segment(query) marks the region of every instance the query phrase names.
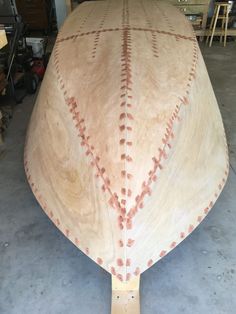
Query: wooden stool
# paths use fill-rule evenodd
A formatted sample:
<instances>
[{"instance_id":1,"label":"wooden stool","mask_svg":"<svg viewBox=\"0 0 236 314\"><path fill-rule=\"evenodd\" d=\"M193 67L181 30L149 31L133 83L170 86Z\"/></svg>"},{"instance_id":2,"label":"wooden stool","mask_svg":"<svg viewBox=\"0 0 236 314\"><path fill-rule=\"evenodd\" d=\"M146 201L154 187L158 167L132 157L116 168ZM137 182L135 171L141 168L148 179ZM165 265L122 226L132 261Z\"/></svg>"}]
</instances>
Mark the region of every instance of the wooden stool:
<instances>
[{"instance_id":1,"label":"wooden stool","mask_svg":"<svg viewBox=\"0 0 236 314\"><path fill-rule=\"evenodd\" d=\"M229 13L231 5L230 3L221 2L217 2L216 4L215 2L215 7L213 16L211 22L208 36L207 37L206 43L208 43L210 37L210 41L209 46L210 48L212 46L213 36L214 38L217 22L218 20L222 20L221 30L220 35L220 42L222 42L222 38L224 35L224 47L226 46L227 36L228 23L229 17ZM219 15L221 7L223 10L223 15Z\"/></svg>"}]
</instances>

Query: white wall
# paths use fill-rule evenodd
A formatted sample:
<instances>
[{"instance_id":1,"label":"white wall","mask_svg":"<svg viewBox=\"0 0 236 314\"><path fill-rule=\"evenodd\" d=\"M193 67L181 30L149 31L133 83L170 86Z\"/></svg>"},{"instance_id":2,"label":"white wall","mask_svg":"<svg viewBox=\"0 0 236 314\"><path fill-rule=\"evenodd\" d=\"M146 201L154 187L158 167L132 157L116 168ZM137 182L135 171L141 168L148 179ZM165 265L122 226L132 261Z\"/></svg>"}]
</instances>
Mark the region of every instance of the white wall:
<instances>
[{"instance_id":1,"label":"white wall","mask_svg":"<svg viewBox=\"0 0 236 314\"><path fill-rule=\"evenodd\" d=\"M60 28L64 22L65 19L67 15L67 11L66 2L65 0L53 0L55 1L55 5L57 20L57 25L59 30Z\"/></svg>"}]
</instances>

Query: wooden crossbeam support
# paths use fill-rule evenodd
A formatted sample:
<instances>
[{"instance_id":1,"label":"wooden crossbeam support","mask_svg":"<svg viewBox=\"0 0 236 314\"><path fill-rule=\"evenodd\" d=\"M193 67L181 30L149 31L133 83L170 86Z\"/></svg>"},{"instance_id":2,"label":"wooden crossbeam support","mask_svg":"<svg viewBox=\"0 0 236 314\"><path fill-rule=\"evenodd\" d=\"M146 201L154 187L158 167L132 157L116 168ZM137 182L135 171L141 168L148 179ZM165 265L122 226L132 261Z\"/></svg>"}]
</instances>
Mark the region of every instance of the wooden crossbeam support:
<instances>
[{"instance_id":1,"label":"wooden crossbeam support","mask_svg":"<svg viewBox=\"0 0 236 314\"><path fill-rule=\"evenodd\" d=\"M111 313L114 314L140 314L140 299L139 294L140 278L139 276L128 282L123 283L119 281L116 277L112 276L112 306Z\"/></svg>"}]
</instances>

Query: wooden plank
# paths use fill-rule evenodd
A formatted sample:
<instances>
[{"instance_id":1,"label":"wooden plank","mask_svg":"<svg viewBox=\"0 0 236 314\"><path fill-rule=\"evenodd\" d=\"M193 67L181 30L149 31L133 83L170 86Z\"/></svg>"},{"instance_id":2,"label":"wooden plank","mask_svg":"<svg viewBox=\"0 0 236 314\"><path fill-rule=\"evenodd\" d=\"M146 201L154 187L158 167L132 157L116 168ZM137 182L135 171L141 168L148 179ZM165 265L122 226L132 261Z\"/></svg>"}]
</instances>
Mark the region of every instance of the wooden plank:
<instances>
[{"instance_id":1,"label":"wooden plank","mask_svg":"<svg viewBox=\"0 0 236 314\"><path fill-rule=\"evenodd\" d=\"M4 47L6 44L7 46L7 39L6 35L5 30L1 30L0 28L0 49Z\"/></svg>"},{"instance_id":2,"label":"wooden plank","mask_svg":"<svg viewBox=\"0 0 236 314\"><path fill-rule=\"evenodd\" d=\"M209 0L167 0L174 5L207 5L205 4L209 5Z\"/></svg>"},{"instance_id":3,"label":"wooden plank","mask_svg":"<svg viewBox=\"0 0 236 314\"><path fill-rule=\"evenodd\" d=\"M0 95L1 95L7 85L7 82L5 74L3 70L1 68L0 70Z\"/></svg>"},{"instance_id":4,"label":"wooden plank","mask_svg":"<svg viewBox=\"0 0 236 314\"><path fill-rule=\"evenodd\" d=\"M140 314L140 299L139 295L140 277L138 277L133 280L129 282L122 283L114 276L112 276L112 308L111 313L114 314Z\"/></svg>"},{"instance_id":5,"label":"wooden plank","mask_svg":"<svg viewBox=\"0 0 236 314\"><path fill-rule=\"evenodd\" d=\"M232 37L236 36L236 28L229 28L227 31L227 36L234 36ZM215 36L216 35L220 36L222 33L222 29L220 28L216 28L215 32ZM210 30L208 29L207 28L205 35L207 36L211 34Z\"/></svg>"},{"instance_id":6,"label":"wooden plank","mask_svg":"<svg viewBox=\"0 0 236 314\"><path fill-rule=\"evenodd\" d=\"M68 14L70 14L71 13L73 8L72 5L72 0L64 0L66 1L67 13Z\"/></svg>"}]
</instances>

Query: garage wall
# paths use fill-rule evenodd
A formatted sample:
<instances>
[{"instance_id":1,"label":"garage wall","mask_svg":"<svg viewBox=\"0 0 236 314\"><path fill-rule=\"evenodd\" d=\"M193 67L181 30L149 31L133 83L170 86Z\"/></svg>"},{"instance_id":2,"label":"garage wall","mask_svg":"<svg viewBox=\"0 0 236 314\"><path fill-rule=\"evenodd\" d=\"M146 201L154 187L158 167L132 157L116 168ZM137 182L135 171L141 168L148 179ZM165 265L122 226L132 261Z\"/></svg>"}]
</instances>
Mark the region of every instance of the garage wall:
<instances>
[{"instance_id":1,"label":"garage wall","mask_svg":"<svg viewBox=\"0 0 236 314\"><path fill-rule=\"evenodd\" d=\"M66 1L64 0L55 0L55 5L57 20L57 25L59 30L62 25L67 15L67 10Z\"/></svg>"}]
</instances>

